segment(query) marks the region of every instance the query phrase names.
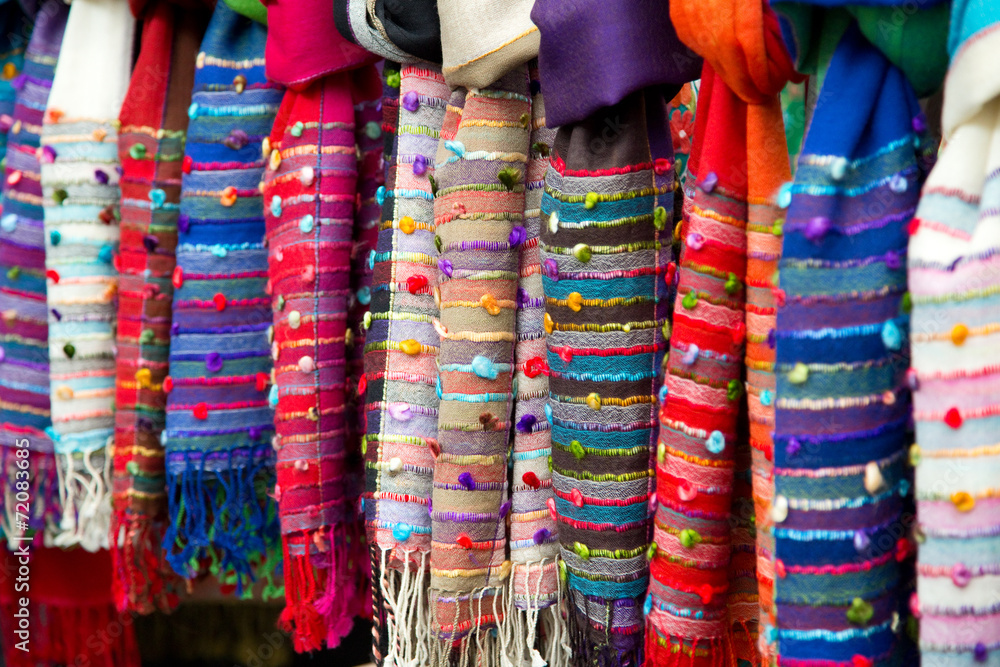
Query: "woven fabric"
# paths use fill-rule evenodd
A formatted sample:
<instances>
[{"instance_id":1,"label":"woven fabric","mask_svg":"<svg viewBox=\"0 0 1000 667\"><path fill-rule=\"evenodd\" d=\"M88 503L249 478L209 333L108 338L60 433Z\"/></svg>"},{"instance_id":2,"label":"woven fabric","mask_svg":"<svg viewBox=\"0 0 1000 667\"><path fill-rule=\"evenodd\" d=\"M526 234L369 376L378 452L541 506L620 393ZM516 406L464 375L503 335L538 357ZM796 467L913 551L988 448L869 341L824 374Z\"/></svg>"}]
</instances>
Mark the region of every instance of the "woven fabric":
<instances>
[{"instance_id":1,"label":"woven fabric","mask_svg":"<svg viewBox=\"0 0 1000 667\"><path fill-rule=\"evenodd\" d=\"M563 664L561 632L564 626L559 608L554 606L562 600L558 575L559 543L555 517L547 508L554 500L548 461L552 453L551 426L544 413L549 391L545 323L545 304L539 240L542 226L541 206L547 169L556 131L546 126L546 112L537 68L532 62L529 66L531 102L531 122L530 149L525 178L524 242L520 245L519 278L517 297L515 366L514 373L515 400L513 418L513 447L509 464L512 478L509 534L512 596L517 630L514 642L528 646L532 664L543 658L549 663ZM534 645L541 622L546 634L541 654Z\"/></svg>"},{"instance_id":2,"label":"woven fabric","mask_svg":"<svg viewBox=\"0 0 1000 667\"><path fill-rule=\"evenodd\" d=\"M0 336L3 352L0 368L0 435L4 451L5 477L13 475L14 448L21 439L29 440L31 477L28 513L33 528L47 527L50 535L59 531L60 496L55 467L50 408L44 228L38 151L44 113L66 23L68 8L56 0L49 0L40 6L24 58L24 68L11 82L16 97L8 139L0 231ZM5 517L13 524L17 488L12 477L5 487ZM23 534L23 526L7 524L6 534Z\"/></svg>"},{"instance_id":3,"label":"woven fabric","mask_svg":"<svg viewBox=\"0 0 1000 667\"><path fill-rule=\"evenodd\" d=\"M531 0L436 0L440 22L440 37L445 79L452 87L482 88L490 85L505 75L538 56L540 35L530 16L533 4Z\"/></svg>"},{"instance_id":4,"label":"woven fabric","mask_svg":"<svg viewBox=\"0 0 1000 667\"><path fill-rule=\"evenodd\" d=\"M353 250L359 240L376 230L377 218L372 216L378 158L371 155L370 142L359 148L356 130L364 132L371 126L372 143L382 133L368 103L379 96L375 71L365 67L358 72L330 74L299 92L287 91L264 152L270 156L263 187L269 256L269 276L273 303L275 380L270 397L276 409L277 497L283 541L286 606L280 622L292 632L296 651L336 645L350 630L353 616L368 612L368 552L359 511L363 484L356 406L347 406L347 394L354 391L356 381L349 378L348 361L360 358L356 331L369 290L359 269L367 261L367 249Z\"/></svg>"},{"instance_id":5,"label":"woven fabric","mask_svg":"<svg viewBox=\"0 0 1000 667\"><path fill-rule=\"evenodd\" d=\"M928 177L911 229L908 251L908 277L913 306L911 329L912 368L908 377L913 393L916 442L910 449L910 461L914 466L918 526L925 538L918 546L917 595L910 604L920 615L920 647L922 664L948 666L995 663L1000 639L1000 619L992 592L1000 569L1000 523L995 510L1000 453L994 432L1000 401L996 337L1000 327L998 312L996 208L1000 169L1000 83L990 62L1000 43L1000 12L993 2L961 1L953 4L949 39L952 61L945 87L944 130L946 142L936 165Z\"/></svg>"},{"instance_id":6,"label":"woven fabric","mask_svg":"<svg viewBox=\"0 0 1000 667\"><path fill-rule=\"evenodd\" d=\"M379 195L382 205L382 220L373 258L374 271L365 355L366 415L367 433L365 437L367 487L365 497L367 534L380 574L372 588L382 612L385 647L379 659L407 663L413 660L425 664L430 638L426 608L431 542L431 501L434 461L431 445L437 441L439 399L435 393L439 336L432 322L439 313L433 295L438 279L432 182L439 135L450 93L439 70L426 66L406 65L399 69L386 68L386 92L394 94L382 100L393 139L386 139L386 185ZM412 632L415 642L407 641Z\"/></svg>"},{"instance_id":7,"label":"woven fabric","mask_svg":"<svg viewBox=\"0 0 1000 667\"><path fill-rule=\"evenodd\" d=\"M546 309L547 359L550 370L547 418L551 425L553 512L557 517L562 560L560 568L566 584L572 665L632 665L643 662L643 601L649 582L650 498L653 488L652 452L657 438L656 397L666 343L669 284L663 280L671 253L669 244L674 188L672 147L665 100L657 94L639 92L579 124L559 128L541 206L543 224L540 241Z\"/></svg>"},{"instance_id":8,"label":"woven fabric","mask_svg":"<svg viewBox=\"0 0 1000 667\"><path fill-rule=\"evenodd\" d=\"M276 503L267 495L274 482L274 413L267 400L272 366L268 336L271 301L265 290L268 275L263 203L258 187L266 164L259 145L270 132L284 89L266 80L263 67L267 28L218 2L197 57L184 158L178 230L177 263L171 278L174 287L165 427L166 480L169 496L170 525L166 533L167 558L175 571L191 579L207 567L225 585L235 585L237 594L250 595L254 570L268 578L281 557ZM270 581L263 591L264 599L282 594Z\"/></svg>"},{"instance_id":9,"label":"woven fabric","mask_svg":"<svg viewBox=\"0 0 1000 667\"><path fill-rule=\"evenodd\" d=\"M826 69L821 96L804 143L794 182L782 189L778 202L787 208L779 281L776 351L777 392L774 443L774 494L769 512L774 523L776 625L768 625L763 632L769 651L787 665L812 665L821 660L852 664L907 665L915 663L912 644L903 631L907 599L912 589L911 482L905 459L910 400L905 378L909 324L905 265L907 230L925 173L926 133L912 84L854 25L847 26Z\"/></svg>"},{"instance_id":10,"label":"woven fabric","mask_svg":"<svg viewBox=\"0 0 1000 667\"><path fill-rule=\"evenodd\" d=\"M771 431L773 427L774 353L768 342L774 327L775 305L771 281L781 249L781 226L775 200L779 187L790 178L778 93L794 72L782 41L776 16L762 3L697 3L675 0L671 13L679 35L705 58L682 224L676 230L683 246L677 270L678 288L658 450L656 544L650 619L659 647L647 657L654 664L722 665L737 659L760 664L756 644L758 616L770 610L771 552L767 522L754 509L770 497ZM749 429L740 415L748 414Z\"/></svg>"},{"instance_id":11,"label":"woven fabric","mask_svg":"<svg viewBox=\"0 0 1000 667\"><path fill-rule=\"evenodd\" d=\"M160 437L165 424L166 393L163 385L168 373L174 269L185 135L197 53L208 19L208 13L180 9L164 1L146 5L142 19L141 47L121 112L118 147L121 165L120 246L115 262L120 274L116 350L116 405L113 477L112 545L115 558L117 605L143 613L170 607L177 600L169 585L173 576L163 556L162 540L167 514L164 452Z\"/></svg>"},{"instance_id":12,"label":"woven fabric","mask_svg":"<svg viewBox=\"0 0 1000 667\"><path fill-rule=\"evenodd\" d=\"M44 203L52 422L60 475L63 516L53 544L64 547L79 545L90 551L109 548L111 505L110 455L104 448L113 438L115 296L117 288L117 272L111 264L119 236L114 211L119 199L117 138L118 116L130 76L134 21L126 0L85 0L72 5L61 49L67 55L57 65L42 131L40 176Z\"/></svg>"},{"instance_id":13,"label":"woven fabric","mask_svg":"<svg viewBox=\"0 0 1000 667\"><path fill-rule=\"evenodd\" d=\"M527 69L521 66L508 73L488 89L477 90L455 89L449 100L436 157L434 211L438 248L440 320L438 445L435 452L432 522L431 603L439 654L434 664L446 663L452 653L466 661L472 652L483 652L475 659L495 663L504 641L494 641L487 629L506 624L506 591L511 564L506 555L507 540L505 521L512 507L508 497L508 436L513 410L514 376L520 247L524 243L525 177L530 142L531 106Z\"/></svg>"}]
</instances>

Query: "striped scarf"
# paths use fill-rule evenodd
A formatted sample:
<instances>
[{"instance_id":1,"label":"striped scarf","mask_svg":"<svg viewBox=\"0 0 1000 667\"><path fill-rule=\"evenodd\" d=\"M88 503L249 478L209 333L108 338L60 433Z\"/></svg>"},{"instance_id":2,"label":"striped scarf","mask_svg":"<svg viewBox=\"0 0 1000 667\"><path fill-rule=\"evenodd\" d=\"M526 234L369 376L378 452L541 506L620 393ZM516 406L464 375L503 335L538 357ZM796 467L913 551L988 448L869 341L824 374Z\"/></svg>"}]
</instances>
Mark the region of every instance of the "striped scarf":
<instances>
[{"instance_id":1,"label":"striped scarf","mask_svg":"<svg viewBox=\"0 0 1000 667\"><path fill-rule=\"evenodd\" d=\"M119 237L114 211L120 196L118 181L117 119L129 80L135 22L125 1L84 0L72 6L62 46L66 53L87 53L87 58L61 58L56 70L41 137L41 182L44 206L52 420L57 456L63 516L53 545L65 547L79 544L89 551L109 548L111 501L110 476L111 458L104 448L113 438L115 296L118 276L111 262Z\"/></svg>"},{"instance_id":2,"label":"striped scarf","mask_svg":"<svg viewBox=\"0 0 1000 667\"><path fill-rule=\"evenodd\" d=\"M774 326L775 302L770 283L780 255L781 227L775 199L779 186L790 178L778 93L793 73L775 15L762 3L697 3L675 0L670 11L680 37L705 58L683 219L676 233L683 247L678 266L678 286L658 453L656 541L650 619L657 647L646 656L650 664L723 665L737 658L759 665L756 644L758 616L770 606L770 569L755 574L758 561L766 565L770 558L767 524L755 513L755 505L767 503L773 419L773 348L768 342ZM753 495L751 491L751 450L753 461ZM749 412L749 430L742 419Z\"/></svg>"},{"instance_id":3,"label":"striped scarf","mask_svg":"<svg viewBox=\"0 0 1000 667\"><path fill-rule=\"evenodd\" d=\"M906 600L912 590L913 519L906 451L909 445L910 392L906 382L910 302L906 284L907 233L933 148L927 143L926 127L913 86L935 72L918 55L938 53L944 5L937 10L910 13L901 34L882 30L895 13L890 7L870 15L859 9L859 22L837 9L813 18L812 26L824 24L823 41L831 47L818 103L805 138L794 181L781 189L777 203L786 209L778 296L774 463L774 493L770 508L775 546L774 615L762 632L768 653L791 667L820 664L909 665L917 661L906 629ZM811 46L803 40L815 30L789 24L790 47L801 59ZM805 8L778 6L794 18ZM904 48L880 40L901 35Z\"/></svg>"},{"instance_id":4,"label":"striped scarf","mask_svg":"<svg viewBox=\"0 0 1000 667\"><path fill-rule=\"evenodd\" d=\"M197 57L184 157L176 266L172 275L174 291L166 413L165 448L170 521L166 534L167 558L175 571L188 578L199 575L205 566L227 588L234 585L238 594L250 595L255 571L269 578L281 555L276 506L267 494L274 483L274 413L267 400L272 366L268 336L271 299L266 293L267 271L263 201L258 185L265 169L259 143L268 135L284 91L264 78L265 27L218 2ZM262 597L278 597L282 592L269 580Z\"/></svg>"},{"instance_id":5,"label":"striped scarf","mask_svg":"<svg viewBox=\"0 0 1000 667\"><path fill-rule=\"evenodd\" d=\"M5 478L12 476L4 486L6 533L12 535L23 534L27 529L15 520L17 486L13 478L16 443L27 438L31 475L27 524L33 529L47 528L51 535L59 532L59 492L54 453L54 434L50 418L48 332L42 195L38 149L45 110L69 10L58 0L48 0L40 5L24 58L24 67L10 82L15 91L15 103L8 137L0 230L0 335L3 351L0 373L0 443L4 452Z\"/></svg>"},{"instance_id":6,"label":"striped scarf","mask_svg":"<svg viewBox=\"0 0 1000 667\"><path fill-rule=\"evenodd\" d=\"M377 78L374 69L365 65L355 72L343 71L355 66L353 48L343 42L330 73L323 72L287 91L270 136L263 142L268 161L263 184L274 327L272 349L276 375L270 396L275 412L277 467L275 494L279 507L283 545L286 606L279 620L292 634L297 652L335 645L351 630L353 616L368 613L368 551L359 514L363 486L356 388L361 375L364 313L371 298L369 256L377 229L378 206L374 197L378 179L381 131L377 119ZM298 38L289 28L295 13L290 5L269 5L268 73L271 77L272 34L279 25L275 45ZM277 60L275 72L284 73L285 62Z\"/></svg>"},{"instance_id":7,"label":"striped scarf","mask_svg":"<svg viewBox=\"0 0 1000 667\"><path fill-rule=\"evenodd\" d=\"M1000 396L997 336L1000 326L998 314L998 244L996 233L1000 123L1000 82L991 63L1000 45L1000 12L994 2L963 0L952 4L949 43L951 62L945 86L943 117L945 144L936 166L928 177L911 229L908 250L908 277L913 306L911 332L913 366L908 377L913 392L916 439L908 454L914 468L918 526L925 538L918 548L917 593L910 607L920 618L920 648L923 665L987 664L996 661L1000 642L1000 620L992 584L1000 570L996 489L1000 468L1000 455L995 434Z\"/></svg>"},{"instance_id":8,"label":"striped scarf","mask_svg":"<svg viewBox=\"0 0 1000 667\"><path fill-rule=\"evenodd\" d=\"M643 601L649 582L650 507L653 488L652 454L657 439L656 398L667 339L671 284L664 279L671 254L668 240L673 216L674 170L665 99L652 90L634 94L580 122L562 126L557 134L542 201L541 255L546 306L547 360L550 370L546 416L551 425L553 502L549 507L557 518L561 553L560 573L568 590L568 617L573 664L635 665L643 660Z\"/></svg>"},{"instance_id":9,"label":"striped scarf","mask_svg":"<svg viewBox=\"0 0 1000 667\"><path fill-rule=\"evenodd\" d=\"M120 607L144 613L173 606L177 600L170 584L174 578L163 556L162 540L167 518L164 451L160 436L165 424L166 391L163 385L168 372L172 293L184 145L196 58L208 18L207 12L180 9L169 2L151 2L136 16L143 21L140 52L120 115L119 158L122 164L120 218L121 240L115 263L120 275L118 305L115 442L113 485L112 547L115 558L116 600Z\"/></svg>"}]
</instances>

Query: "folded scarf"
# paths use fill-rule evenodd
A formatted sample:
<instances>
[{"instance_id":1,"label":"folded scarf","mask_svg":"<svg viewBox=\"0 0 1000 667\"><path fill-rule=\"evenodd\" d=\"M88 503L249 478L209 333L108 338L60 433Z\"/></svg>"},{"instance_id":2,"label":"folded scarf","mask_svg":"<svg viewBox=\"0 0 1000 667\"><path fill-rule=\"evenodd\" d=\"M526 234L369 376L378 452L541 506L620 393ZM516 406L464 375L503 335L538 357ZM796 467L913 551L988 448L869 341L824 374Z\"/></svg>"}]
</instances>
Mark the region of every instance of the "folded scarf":
<instances>
[{"instance_id":1,"label":"folded scarf","mask_svg":"<svg viewBox=\"0 0 1000 667\"><path fill-rule=\"evenodd\" d=\"M651 456L657 437L656 396L668 332L669 284L663 280L670 256L669 231L672 225L674 182L672 143L668 128L666 101L658 91L652 89L635 93L579 123L561 127L555 139L542 202L541 256L546 307L545 326L550 374L546 415L552 430L552 484L556 498L549 508L557 518L562 560L560 567L568 593L571 664L629 665L643 661L643 602L650 578L647 557L651 524L650 503L653 480Z\"/></svg>"},{"instance_id":2,"label":"folded scarf","mask_svg":"<svg viewBox=\"0 0 1000 667\"><path fill-rule=\"evenodd\" d=\"M274 413L267 400L272 365L267 331L271 325L270 298L266 293L267 269L263 200L258 188L266 164L259 144L270 132L284 89L266 80L263 67L267 28L218 2L197 58L184 155L176 267L172 276L174 291L164 438L171 524L166 532L167 558L177 573L193 579L205 567L227 587L235 584L237 594L252 594L247 584L259 573L269 577L281 557L276 506L267 494L274 483ZM262 597L278 596L282 592L269 581Z\"/></svg>"},{"instance_id":3,"label":"folded scarf","mask_svg":"<svg viewBox=\"0 0 1000 667\"><path fill-rule=\"evenodd\" d=\"M197 53L209 17L207 12L180 8L168 2L133 3L133 10L143 23L140 50L119 119L119 159L122 164L120 218L121 240L115 265L120 273L117 334L115 446L113 477L112 551L115 558L116 601L120 608L146 613L171 606L176 601L169 585L174 578L164 558L162 539L167 517L164 452L160 437L165 424L166 391L163 384L168 373L172 294L184 144Z\"/></svg>"},{"instance_id":4,"label":"folded scarf","mask_svg":"<svg viewBox=\"0 0 1000 667\"><path fill-rule=\"evenodd\" d=\"M391 116L392 139L386 139L386 186L377 194L382 204L382 221L372 261L374 267L365 361L366 427L365 445L367 484L365 499L367 534L376 575L373 581L376 615L379 619L378 658L391 664L426 664L431 650L427 592L431 543L430 503L434 462L431 446L437 441L439 399L435 393L439 336L432 323L439 313L433 295L438 279L433 196L434 160L449 93L440 70L418 64L395 69L386 64L384 107Z\"/></svg>"},{"instance_id":5,"label":"folded scarf","mask_svg":"<svg viewBox=\"0 0 1000 667\"><path fill-rule=\"evenodd\" d=\"M377 121L378 78L368 55L340 38L332 27L333 17L322 2L298 3L271 0L268 4L268 37L266 56L268 78L289 86L269 137L263 143L268 162L263 185L274 327L272 349L276 378L269 394L275 411L277 479L274 494L278 501L283 545L286 606L279 621L292 635L297 652L335 645L351 630L353 616L370 613L368 555L360 512L363 486L358 405L353 404L361 372L363 338L361 324L371 295L368 259L377 225L378 206L375 200L381 129ZM305 23L331 27L322 37L303 38L299 29ZM289 54L301 54L301 64L286 60Z\"/></svg>"},{"instance_id":6,"label":"folded scarf","mask_svg":"<svg viewBox=\"0 0 1000 667\"><path fill-rule=\"evenodd\" d=\"M64 547L78 545L91 551L109 546L111 507L111 457L104 447L114 439L114 336L117 272L111 264L119 237L114 211L120 196L118 181L118 116L129 80L135 23L125 0L81 0L71 7L43 126L40 153L45 225L52 429L57 455L63 516L53 544Z\"/></svg>"},{"instance_id":7,"label":"folded scarf","mask_svg":"<svg viewBox=\"0 0 1000 667\"><path fill-rule=\"evenodd\" d=\"M554 127L582 121L602 108L616 104L629 94L650 86L678 87L697 78L701 71L701 57L683 44L678 38L670 18L669 3L652 0L589 0L569 2L562 0L535 0L530 17L541 33L538 61L541 79L546 95L546 115L549 126Z\"/></svg>"},{"instance_id":8,"label":"folded scarf","mask_svg":"<svg viewBox=\"0 0 1000 667\"><path fill-rule=\"evenodd\" d=\"M770 608L770 548L766 523L754 510L769 497L774 382L773 349L767 344L774 325L775 304L770 281L780 255L781 229L775 199L779 187L790 178L778 93L794 73L774 16L765 3L728 2L704 3L674 0L670 13L680 37L705 58L682 225L676 230L683 246L677 269L678 287L658 451L656 542L651 597L649 664L722 665L737 659L760 664L755 644L758 616ZM749 414L749 434L739 418L745 409ZM751 446L753 453L753 501L751 497ZM763 566L755 578L756 560Z\"/></svg>"},{"instance_id":9,"label":"folded scarf","mask_svg":"<svg viewBox=\"0 0 1000 667\"><path fill-rule=\"evenodd\" d=\"M911 328L912 368L908 377L913 393L916 440L908 455L914 468L918 527L925 539L918 545L917 594L910 607L919 616L920 648L924 665L986 664L997 660L1000 620L992 593L1000 564L996 491L1000 465L995 433L1000 395L998 356L997 275L996 201L1000 168L1000 83L991 64L1000 42L1000 9L992 2L962 0L952 4L949 43L951 62L946 81L943 114L944 148L925 185L911 229L908 250L908 277L913 306Z\"/></svg>"},{"instance_id":10,"label":"folded scarf","mask_svg":"<svg viewBox=\"0 0 1000 667\"><path fill-rule=\"evenodd\" d=\"M337 29L344 38L373 53L400 64L421 61L439 64L442 60L440 22L436 0L334 0L334 15Z\"/></svg>"},{"instance_id":11,"label":"folded scarf","mask_svg":"<svg viewBox=\"0 0 1000 667\"><path fill-rule=\"evenodd\" d=\"M907 232L933 147L927 145L926 126L914 90L928 88L927 74L938 69L933 56L940 51L941 39L907 39L907 33L930 37L941 32L941 11L921 9L910 14L899 32L881 30L895 13L891 7L873 17L858 8L860 23L838 9L816 16L807 31L793 21L786 24L789 46L802 68L809 53L817 50L823 87L802 150L794 181L781 189L779 204L787 208L780 268L776 335L777 383L774 446L774 494L770 508L775 544L775 619L762 632L767 653L786 665L846 664L910 665L917 660L904 630L908 598L912 589L911 478L905 459L911 403L906 381L909 298L906 293ZM810 34L821 36L821 45L805 41ZM789 5L790 16L809 7Z\"/></svg>"},{"instance_id":12,"label":"folded scarf","mask_svg":"<svg viewBox=\"0 0 1000 667\"><path fill-rule=\"evenodd\" d=\"M537 57L540 38L538 29L531 21L532 0L436 0L440 22L441 47L445 79L451 87L485 88L509 72Z\"/></svg>"},{"instance_id":13,"label":"folded scarf","mask_svg":"<svg viewBox=\"0 0 1000 667\"><path fill-rule=\"evenodd\" d=\"M56 480L54 446L50 415L47 310L42 196L37 153L43 118L69 9L57 0L49 0L40 6L24 59L24 69L10 82L16 92L15 103L8 139L0 228L0 325L3 354L0 366L0 419L5 477L11 476L4 488L7 525L3 528L10 536L27 531L26 522L34 529L46 527L49 535L59 533L60 487ZM29 520L14 516L17 487L13 479L15 450L22 439L27 439L31 474L27 515Z\"/></svg>"}]
</instances>

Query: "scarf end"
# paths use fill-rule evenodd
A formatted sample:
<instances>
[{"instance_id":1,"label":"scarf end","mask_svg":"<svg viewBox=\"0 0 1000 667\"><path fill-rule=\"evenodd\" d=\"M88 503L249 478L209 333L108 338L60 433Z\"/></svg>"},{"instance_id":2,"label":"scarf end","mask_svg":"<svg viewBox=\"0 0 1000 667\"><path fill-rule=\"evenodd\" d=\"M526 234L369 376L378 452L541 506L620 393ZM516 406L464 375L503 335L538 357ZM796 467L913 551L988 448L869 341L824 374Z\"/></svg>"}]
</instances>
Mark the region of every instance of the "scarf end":
<instances>
[{"instance_id":1,"label":"scarf end","mask_svg":"<svg viewBox=\"0 0 1000 667\"><path fill-rule=\"evenodd\" d=\"M647 621L645 648L645 667L734 667L737 663L731 644L724 636L708 637L696 637L662 634L651 621Z\"/></svg>"},{"instance_id":2,"label":"scarf end","mask_svg":"<svg viewBox=\"0 0 1000 667\"><path fill-rule=\"evenodd\" d=\"M0 516L0 533L7 538L13 549L20 537L31 531L42 531L58 522L59 494L58 474L52 463L52 455L2 444L0 448L0 462L3 472L0 476L0 496L4 509ZM29 480L18 479L18 471L30 471Z\"/></svg>"},{"instance_id":3,"label":"scarf end","mask_svg":"<svg viewBox=\"0 0 1000 667\"><path fill-rule=\"evenodd\" d=\"M390 562L394 549L379 548L380 561L374 564L378 571L372 582L373 598L377 607L372 610L378 619L378 634L375 649L382 667L400 667L428 664L433 650L428 592L429 588L430 552L417 552L395 553L401 557Z\"/></svg>"},{"instance_id":4,"label":"scarf end","mask_svg":"<svg viewBox=\"0 0 1000 667\"><path fill-rule=\"evenodd\" d=\"M179 606L180 598L174 591L177 579L167 562L160 538L166 528L161 522L131 514L127 509L117 509L112 516L111 534L112 582L114 604L119 612L128 611L146 615L158 610L168 612Z\"/></svg>"},{"instance_id":5,"label":"scarf end","mask_svg":"<svg viewBox=\"0 0 1000 667\"><path fill-rule=\"evenodd\" d=\"M112 458L103 447L96 450L58 454L56 458L62 514L58 527L51 527L46 543L52 546L63 548L78 546L89 552L108 549L111 520L111 492L110 475Z\"/></svg>"}]
</instances>

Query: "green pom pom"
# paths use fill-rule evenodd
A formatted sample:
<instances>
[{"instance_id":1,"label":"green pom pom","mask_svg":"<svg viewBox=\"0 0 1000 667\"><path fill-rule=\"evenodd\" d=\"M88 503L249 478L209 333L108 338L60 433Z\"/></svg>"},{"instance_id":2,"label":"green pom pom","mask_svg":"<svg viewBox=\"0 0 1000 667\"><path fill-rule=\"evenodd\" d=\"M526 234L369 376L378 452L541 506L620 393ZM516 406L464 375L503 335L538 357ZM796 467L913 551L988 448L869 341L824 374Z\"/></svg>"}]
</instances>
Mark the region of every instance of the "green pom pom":
<instances>
[{"instance_id":1,"label":"green pom pom","mask_svg":"<svg viewBox=\"0 0 1000 667\"><path fill-rule=\"evenodd\" d=\"M522 174L520 170L516 168L507 166L500 170L497 175L498 180L502 183L507 190L513 191L514 189L521 180Z\"/></svg>"},{"instance_id":2,"label":"green pom pom","mask_svg":"<svg viewBox=\"0 0 1000 667\"><path fill-rule=\"evenodd\" d=\"M689 291L683 298L682 303L683 307L688 310L692 309L696 306L698 302L698 298L697 294L693 291Z\"/></svg>"}]
</instances>

